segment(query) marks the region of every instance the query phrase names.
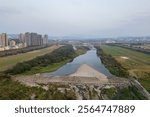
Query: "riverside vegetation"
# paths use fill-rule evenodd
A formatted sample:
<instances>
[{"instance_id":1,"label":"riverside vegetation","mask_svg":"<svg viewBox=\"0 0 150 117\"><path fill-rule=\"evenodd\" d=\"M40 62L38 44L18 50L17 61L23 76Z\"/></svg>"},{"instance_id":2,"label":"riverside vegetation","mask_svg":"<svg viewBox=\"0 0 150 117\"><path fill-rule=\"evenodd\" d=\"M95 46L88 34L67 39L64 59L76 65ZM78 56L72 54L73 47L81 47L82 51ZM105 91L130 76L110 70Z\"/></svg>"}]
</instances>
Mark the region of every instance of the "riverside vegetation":
<instances>
[{"instance_id":1,"label":"riverside vegetation","mask_svg":"<svg viewBox=\"0 0 150 117\"><path fill-rule=\"evenodd\" d=\"M52 52L48 54L46 54L42 56L37 57L31 60L16 64L14 67L5 71L5 74L13 75L20 74L30 71L30 72L28 73L33 74L41 72L49 72L53 71L57 69L74 58L75 57L79 55L77 54L82 54L78 52L78 53L75 52L71 45L66 45L68 46L63 46L58 49L57 49Z\"/></svg>"},{"instance_id":2,"label":"riverside vegetation","mask_svg":"<svg viewBox=\"0 0 150 117\"><path fill-rule=\"evenodd\" d=\"M16 99L20 99L18 100L25 99L42 99L46 100L53 99L59 100L57 99L66 99L64 100L73 99L77 99L76 94L77 93L80 95L81 99L146 99L137 88L132 85L127 87L116 87L114 86L109 88L108 89L109 85L103 86L97 86L93 85L93 86L82 84L78 85L64 84L50 83L52 84L38 84L38 86L34 86L30 87L13 80L11 80L11 75L25 74L27 73L31 74L41 72L51 71L51 70L59 67L65 63L65 61L69 61L73 59L75 57L86 52L87 48L82 47L78 47L77 52L73 50L72 46L68 45L66 45L50 53L33 59L25 62L19 63L17 65L10 69L0 73L0 99L12 99L10 100ZM20 71L16 71L17 68ZM39 68L38 70L35 68ZM107 61L110 62L112 61Z\"/></svg>"},{"instance_id":3,"label":"riverside vegetation","mask_svg":"<svg viewBox=\"0 0 150 117\"><path fill-rule=\"evenodd\" d=\"M38 67L43 68L47 66L51 67L55 67L53 65L54 63L56 68L57 68L66 63L63 61L69 61L73 59L75 57L86 52L87 48L81 47L80 46L76 52L71 45L67 45L59 48L48 54L41 56L35 58L31 60L16 64L14 67L9 69L4 72L0 72L0 99L33 99L31 98L38 99L75 99L74 93L71 91L65 91L65 93L60 93L62 92L56 89L58 88L57 86L53 84L49 85L47 90L44 89L40 87L30 87L19 83L19 82L11 80L11 75L14 75L21 74L28 71L32 71L33 68ZM52 68L50 71L53 69L54 70L56 70ZM38 71L37 69L36 74ZM63 64L61 63L64 62Z\"/></svg>"},{"instance_id":4,"label":"riverside vegetation","mask_svg":"<svg viewBox=\"0 0 150 117\"><path fill-rule=\"evenodd\" d=\"M11 68L17 64L17 63L21 63L22 62L31 60L39 56L42 56L46 54L50 53L54 50L62 46L60 45L50 45L52 46L40 49L36 50L38 49L31 51L27 51L28 52L22 53L17 53L14 55L12 55L0 57L0 73L1 71L5 71L10 68ZM16 50L12 50L15 52L16 52ZM31 47L29 47L29 49L30 50L30 48L33 48Z\"/></svg>"},{"instance_id":5,"label":"riverside vegetation","mask_svg":"<svg viewBox=\"0 0 150 117\"><path fill-rule=\"evenodd\" d=\"M128 48L121 47L117 45L102 45L101 47L104 53L111 55L113 58L127 70L130 76L136 78L149 93L150 91L150 84L149 86L150 82L150 54L142 53L144 52L139 52L136 50L137 51L130 49L126 49ZM124 56L128 58L129 59L123 59L120 57Z\"/></svg>"},{"instance_id":6,"label":"riverside vegetation","mask_svg":"<svg viewBox=\"0 0 150 117\"><path fill-rule=\"evenodd\" d=\"M100 46L96 46L97 51L97 55L100 56L102 62L109 71L114 75L119 77L128 78L129 76L128 68L127 70L125 67L123 67L121 63L120 63L110 54L105 53L101 47ZM104 90L104 92L108 97L110 99L136 99L134 100L139 99L143 99L143 100L147 99L139 90L137 87L132 84L130 86L126 87L119 88L121 87L112 88ZM117 96L116 94L117 92Z\"/></svg>"},{"instance_id":7,"label":"riverside vegetation","mask_svg":"<svg viewBox=\"0 0 150 117\"><path fill-rule=\"evenodd\" d=\"M105 53L103 51L100 47L101 46L96 46L97 51L97 55L100 56L102 62L106 67L106 69L107 67L109 71L116 76L121 77L126 77L124 78L128 77L129 74L128 74L127 70L123 67L122 66L122 65L115 60L112 56Z\"/></svg>"}]
</instances>

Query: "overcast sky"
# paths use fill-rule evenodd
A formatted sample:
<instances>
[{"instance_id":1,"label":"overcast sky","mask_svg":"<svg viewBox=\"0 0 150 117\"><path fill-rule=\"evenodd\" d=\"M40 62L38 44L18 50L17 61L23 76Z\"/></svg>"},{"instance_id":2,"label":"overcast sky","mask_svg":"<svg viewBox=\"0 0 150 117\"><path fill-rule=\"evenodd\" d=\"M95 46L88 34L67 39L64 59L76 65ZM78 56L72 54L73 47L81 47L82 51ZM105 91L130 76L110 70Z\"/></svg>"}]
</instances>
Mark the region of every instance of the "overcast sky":
<instances>
[{"instance_id":1,"label":"overcast sky","mask_svg":"<svg viewBox=\"0 0 150 117\"><path fill-rule=\"evenodd\" d=\"M123 36L145 36L150 35L150 0L0 0L0 33L4 32L11 33L30 32L37 32L43 34L48 34L52 36L69 36L73 35L80 36L108 37Z\"/></svg>"}]
</instances>

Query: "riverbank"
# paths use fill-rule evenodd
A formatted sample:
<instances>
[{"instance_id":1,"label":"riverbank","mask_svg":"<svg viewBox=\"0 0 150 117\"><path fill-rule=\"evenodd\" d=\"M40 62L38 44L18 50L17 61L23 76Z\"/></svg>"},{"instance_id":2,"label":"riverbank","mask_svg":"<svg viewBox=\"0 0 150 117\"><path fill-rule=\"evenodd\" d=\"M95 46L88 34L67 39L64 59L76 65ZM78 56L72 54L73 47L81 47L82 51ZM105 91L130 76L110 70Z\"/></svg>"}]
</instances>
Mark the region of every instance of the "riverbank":
<instances>
[{"instance_id":1,"label":"riverbank","mask_svg":"<svg viewBox=\"0 0 150 117\"><path fill-rule=\"evenodd\" d=\"M44 77L43 74L38 74L34 75L26 76L13 77L12 80L15 81L19 82L24 85L32 87L40 87L47 91L51 91L54 92L57 90L58 90L66 95L66 91L68 92L67 95L69 94L70 96L70 92L71 90L71 95L76 99L111 99L116 95L117 89L118 87L122 88L123 87L128 87L130 84L128 80L127 79L123 79L117 78L109 79L104 75L93 68L85 64L82 64L77 70L75 73L71 74L68 76L62 76L48 77ZM111 92L109 91L113 89L115 91Z\"/></svg>"},{"instance_id":2,"label":"riverbank","mask_svg":"<svg viewBox=\"0 0 150 117\"><path fill-rule=\"evenodd\" d=\"M55 92L55 90L59 91L64 94L66 95L66 90L70 96L70 92L71 90L71 95L73 95L72 100L74 96L75 99L146 99L130 81L126 79L114 77L109 79L104 75L91 67L85 64L82 64L77 70L76 72L68 76L62 76L48 77L44 77L43 74L38 74L34 75L26 76L13 77L12 80L15 81L19 82L24 85L32 87L39 87L47 91L51 91ZM140 94L140 98L139 96Z\"/></svg>"},{"instance_id":3,"label":"riverbank","mask_svg":"<svg viewBox=\"0 0 150 117\"><path fill-rule=\"evenodd\" d=\"M57 49L56 49L52 52L49 53L42 56L39 56L31 60L23 62L17 64L12 68L9 69L4 72L4 74L12 75L16 75L20 74L25 75L35 74L37 73L52 72L54 69L54 71L62 66L73 59L80 54L81 54L81 50L77 50L75 51L71 45L66 45L61 47ZM83 49L85 52L87 51L83 48Z\"/></svg>"},{"instance_id":4,"label":"riverbank","mask_svg":"<svg viewBox=\"0 0 150 117\"><path fill-rule=\"evenodd\" d=\"M105 66L110 72L112 74L118 77L122 77L127 78L129 77L129 74L126 68L125 68L117 61L116 60L116 59L111 56L112 55L106 54L100 46L96 46L97 51L97 55L100 57L102 62Z\"/></svg>"},{"instance_id":5,"label":"riverbank","mask_svg":"<svg viewBox=\"0 0 150 117\"><path fill-rule=\"evenodd\" d=\"M101 48L103 49L104 53L105 53L112 56L117 62L121 64L121 66L122 66L128 70L130 76L131 76L137 79L146 89L150 94L150 84L149 86L150 82L150 55L140 52L137 52L137 51L125 48L116 46L106 45L102 45ZM128 57L128 59L123 59L120 57Z\"/></svg>"},{"instance_id":6,"label":"riverbank","mask_svg":"<svg viewBox=\"0 0 150 117\"><path fill-rule=\"evenodd\" d=\"M68 76L56 76L49 78L50 77L46 77L41 74L32 75L28 76L22 76L14 77L13 80L18 81L29 86L36 86L37 84L41 84L58 83L65 83L63 84L68 83L66 84L71 83L92 84L103 84L108 83L108 77L103 74L99 72L93 68L85 64L84 64L80 66L76 72Z\"/></svg>"},{"instance_id":7,"label":"riverbank","mask_svg":"<svg viewBox=\"0 0 150 117\"><path fill-rule=\"evenodd\" d=\"M22 75L31 75L39 73L47 73L55 71L69 62L73 60L71 59L73 59L78 56L86 53L87 49L83 47L79 47L81 48L77 48L77 49L73 54L72 52L72 57L68 57L68 58L59 62L56 62L55 64L55 62L49 65L43 66L38 66L34 67L29 71L27 71L21 74Z\"/></svg>"}]
</instances>

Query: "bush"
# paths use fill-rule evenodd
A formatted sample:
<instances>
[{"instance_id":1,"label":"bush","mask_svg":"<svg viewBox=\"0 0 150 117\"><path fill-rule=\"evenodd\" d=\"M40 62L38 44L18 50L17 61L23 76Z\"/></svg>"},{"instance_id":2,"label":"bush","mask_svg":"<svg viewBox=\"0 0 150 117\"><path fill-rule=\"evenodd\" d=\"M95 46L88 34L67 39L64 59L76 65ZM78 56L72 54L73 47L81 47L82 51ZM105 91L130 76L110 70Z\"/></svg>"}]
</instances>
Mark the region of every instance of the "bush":
<instances>
[{"instance_id":1,"label":"bush","mask_svg":"<svg viewBox=\"0 0 150 117\"><path fill-rule=\"evenodd\" d=\"M18 74L22 73L31 69L31 65L27 63L23 62L25 63L18 63L15 67L14 65L13 69L8 70L6 73L9 74L7 73L14 74Z\"/></svg>"}]
</instances>

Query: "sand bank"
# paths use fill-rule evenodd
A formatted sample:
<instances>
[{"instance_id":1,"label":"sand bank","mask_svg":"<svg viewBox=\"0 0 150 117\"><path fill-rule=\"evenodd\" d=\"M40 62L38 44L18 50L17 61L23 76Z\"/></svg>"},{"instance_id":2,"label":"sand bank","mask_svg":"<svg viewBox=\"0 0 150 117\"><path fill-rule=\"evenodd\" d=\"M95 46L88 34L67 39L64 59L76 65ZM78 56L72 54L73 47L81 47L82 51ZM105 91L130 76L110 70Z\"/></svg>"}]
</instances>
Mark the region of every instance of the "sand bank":
<instances>
[{"instance_id":1,"label":"sand bank","mask_svg":"<svg viewBox=\"0 0 150 117\"><path fill-rule=\"evenodd\" d=\"M92 78L96 78L101 81L103 82L107 82L108 81L107 76L97 71L97 70L86 64L82 64L77 70L76 72L68 76L73 77L73 76L76 77L81 77Z\"/></svg>"},{"instance_id":2,"label":"sand bank","mask_svg":"<svg viewBox=\"0 0 150 117\"><path fill-rule=\"evenodd\" d=\"M39 75L24 76L14 77L13 79L18 81L24 84L31 86L37 86L35 85L40 84L57 83L82 83L86 84L90 83L91 85L91 83L98 84L103 84L108 83L108 77L103 74L99 72L93 68L87 65L88 64L84 64L82 65L78 68L76 72L68 76L56 76L49 78L39 74Z\"/></svg>"}]
</instances>

